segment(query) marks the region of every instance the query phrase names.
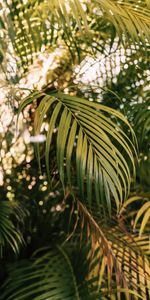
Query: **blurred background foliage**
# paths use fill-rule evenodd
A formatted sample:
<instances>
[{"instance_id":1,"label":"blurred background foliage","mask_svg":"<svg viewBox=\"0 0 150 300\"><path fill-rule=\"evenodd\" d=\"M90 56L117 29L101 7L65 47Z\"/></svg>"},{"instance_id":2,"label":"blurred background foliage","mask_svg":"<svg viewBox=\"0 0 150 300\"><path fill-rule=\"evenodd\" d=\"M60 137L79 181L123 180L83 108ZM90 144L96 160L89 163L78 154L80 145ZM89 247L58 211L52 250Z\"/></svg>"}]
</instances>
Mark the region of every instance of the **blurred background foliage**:
<instances>
[{"instance_id":1,"label":"blurred background foliage","mask_svg":"<svg viewBox=\"0 0 150 300\"><path fill-rule=\"evenodd\" d=\"M141 299L149 299L149 288L150 220L150 96L149 88L150 78L150 63L149 48L150 32L149 1L90 1L79 1L3 0L0 6L0 158L0 249L1 257L0 280L3 292L0 299L14 300L25 299L74 299ZM38 137L34 136L34 118L37 106L41 100L36 99L21 112L17 124L18 111L21 101L35 91L42 91L48 94L58 90L71 96L78 96L114 109L122 113L129 122L135 133L138 145L138 158L134 155L136 171L136 178L131 170L131 187L129 196L117 212L113 200L111 217L101 203L98 211L93 198L92 207L68 191L64 191L60 178L56 160L54 141L50 152L51 186L46 173L44 147L49 125L49 115L44 117ZM34 149L38 142L41 153L41 172L38 165ZM130 130L121 124L122 128L130 140L132 139ZM55 128L54 137L59 129ZM115 121L112 115L109 120ZM68 277L64 270L68 270ZM35 277L38 283L36 287ZM122 151L119 145L118 150Z\"/></svg>"}]
</instances>

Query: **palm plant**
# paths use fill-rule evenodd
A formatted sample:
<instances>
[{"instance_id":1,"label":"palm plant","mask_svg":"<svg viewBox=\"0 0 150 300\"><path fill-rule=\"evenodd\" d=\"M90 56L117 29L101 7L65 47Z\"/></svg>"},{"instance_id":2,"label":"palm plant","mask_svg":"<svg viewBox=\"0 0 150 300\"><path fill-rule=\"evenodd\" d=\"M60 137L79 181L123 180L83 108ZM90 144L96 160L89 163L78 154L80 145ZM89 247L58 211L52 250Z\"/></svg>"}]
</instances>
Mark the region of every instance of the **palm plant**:
<instances>
[{"instance_id":1,"label":"palm plant","mask_svg":"<svg viewBox=\"0 0 150 300\"><path fill-rule=\"evenodd\" d=\"M149 253L149 185L145 177L146 184L140 178L142 170L148 173L148 168L142 164L142 160L137 164L138 157L146 157L149 147L149 111L148 90L143 88L135 92L132 85L137 82L137 78L145 81L145 86L148 85L149 39L149 1L116 1L118 0L83 2L78 0L58 1L10 1L4 0L2 4L3 13L1 21L2 35L6 37L5 42L1 39L2 70L15 100L19 98L18 121L20 114L30 114L29 109L34 112L31 121L35 138L35 156L39 166L37 166L33 154L31 168L37 181L33 203L30 202L31 194L23 195L24 183L15 191L17 196L13 202L18 208L18 220L14 220L16 212L12 214L7 204L2 202L0 227L2 246L9 243L15 253L19 252L19 244L23 244L17 261L6 266L8 275L2 285L1 299L103 299L146 299L150 296L149 283L150 274L148 257ZM57 50L66 49L66 58L61 57L56 67L49 71L45 85L41 88L27 89L27 98L20 87L21 79L29 73L41 52L48 51L52 54ZM107 59L110 63L108 72L100 72L96 83L86 84L76 82L74 68L76 64L82 65L87 56L94 59ZM124 59L117 75L113 73L112 56L116 50L120 58L124 50ZM40 191L40 181L37 177L37 167L42 177L47 176L48 192L43 196ZM27 243L29 232L32 241L31 246L24 246L20 228ZM41 134L45 137L44 143L38 142ZM36 199L43 207L42 211L38 209ZM16 186L15 177L12 175L11 180ZM141 98L142 103L138 103L136 95ZM28 213L23 214L20 204ZM25 225L19 226L23 218ZM136 73L135 60L139 69ZM127 80L133 80L130 87ZM13 231L15 226L19 228L17 232ZM103 79L103 87L98 85ZM14 68L11 61L13 55ZM44 121L47 126L43 129ZM138 224L141 219L141 228ZM40 201L38 197L44 197Z\"/></svg>"}]
</instances>

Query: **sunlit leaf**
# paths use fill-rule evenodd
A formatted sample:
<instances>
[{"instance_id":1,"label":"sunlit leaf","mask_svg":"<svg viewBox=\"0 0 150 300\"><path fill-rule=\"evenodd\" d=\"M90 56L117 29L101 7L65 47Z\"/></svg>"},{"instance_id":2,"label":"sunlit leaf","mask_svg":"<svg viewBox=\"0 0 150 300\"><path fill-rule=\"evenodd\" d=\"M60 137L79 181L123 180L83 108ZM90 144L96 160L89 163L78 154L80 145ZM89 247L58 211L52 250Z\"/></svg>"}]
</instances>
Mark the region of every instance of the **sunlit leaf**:
<instances>
[{"instance_id":1,"label":"sunlit leaf","mask_svg":"<svg viewBox=\"0 0 150 300\"><path fill-rule=\"evenodd\" d=\"M130 161L134 170L134 159L135 147L121 128L116 122L111 121L111 116L126 124L133 134L132 130L126 119L123 115L111 108L80 98L59 93L49 95L45 95L42 99L36 111L34 124L35 134L39 136L44 116L47 112L51 111L46 143L45 154L47 171L50 175L50 164L49 157L53 138L53 132L55 128L58 128L57 134L56 151L57 165L62 183L65 187L66 183L71 183L74 175L71 170L71 162L73 158L73 151L76 158L77 183L82 195L87 195L89 205L92 201L93 189L95 192L97 202L101 203L101 199L102 191L99 182L99 174L101 174L101 183L104 187L103 191L106 198L106 205L111 212L111 202L112 196L116 203L117 209L119 209L120 204L127 196L129 192L131 179L130 170L126 158ZM30 103L29 98L21 104L20 111L24 108L26 104ZM121 147L125 154L123 156L117 148L117 144ZM37 144L38 154L38 160L40 160L40 154L38 145ZM30 97L33 101L37 96L36 94ZM72 167L76 168L73 162ZM52 109L53 104L54 108Z\"/></svg>"}]
</instances>

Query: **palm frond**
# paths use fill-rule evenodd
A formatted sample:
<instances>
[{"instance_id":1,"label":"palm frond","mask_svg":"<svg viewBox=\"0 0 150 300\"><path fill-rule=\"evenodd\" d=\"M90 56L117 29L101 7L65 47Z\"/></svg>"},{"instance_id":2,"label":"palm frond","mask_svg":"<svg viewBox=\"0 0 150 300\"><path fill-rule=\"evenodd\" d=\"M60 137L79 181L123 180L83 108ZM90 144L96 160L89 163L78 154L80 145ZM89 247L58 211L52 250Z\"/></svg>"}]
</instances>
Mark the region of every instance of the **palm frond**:
<instances>
[{"instance_id":1,"label":"palm frond","mask_svg":"<svg viewBox=\"0 0 150 300\"><path fill-rule=\"evenodd\" d=\"M122 210L126 209L128 206L134 203L142 203L142 205L137 209L135 209L134 216L135 214L134 227L133 226L134 230L136 227L139 233L140 238L141 236L144 232L145 227L149 228L150 218L150 199L140 196L132 196L134 197L130 197L124 204L122 208ZM140 224L137 228L137 223L141 223ZM144 201L144 205L143 203Z\"/></svg>"},{"instance_id":2,"label":"palm frond","mask_svg":"<svg viewBox=\"0 0 150 300\"><path fill-rule=\"evenodd\" d=\"M135 225L134 225L136 228L136 225L139 220L141 216L143 217L140 228L139 235L140 235L140 237L143 232L145 227L148 223L150 219L150 200L148 200L139 210L135 219Z\"/></svg>"},{"instance_id":3,"label":"palm frond","mask_svg":"<svg viewBox=\"0 0 150 300\"><path fill-rule=\"evenodd\" d=\"M14 214L15 218L20 215L20 210L21 209L17 208L18 211L16 217L15 215L15 211L14 207L12 203L8 201L1 201L0 204L0 255L1 257L3 253L3 249L7 248L8 246L12 249L15 254L18 254L19 252L20 247L23 243L23 238L21 232L17 229L15 227L11 218ZM21 216L22 218L22 214L21 212Z\"/></svg>"},{"instance_id":4,"label":"palm frond","mask_svg":"<svg viewBox=\"0 0 150 300\"><path fill-rule=\"evenodd\" d=\"M149 159L149 144L150 124L150 107L149 94L148 87L149 83L148 72L147 66L145 69L145 67L148 63L147 58L144 63L139 67L141 70L143 74L139 75L143 77L144 87L143 85L144 89L141 93L142 95L141 102L137 99L135 103L130 103L126 105L126 107L128 118L133 125L133 128L135 132L139 146L140 156L139 163L143 158L148 161ZM143 68L145 71L143 73ZM138 91L135 93L138 94ZM141 176L143 176L141 172ZM144 176L147 177L149 176Z\"/></svg>"},{"instance_id":5,"label":"palm frond","mask_svg":"<svg viewBox=\"0 0 150 300\"><path fill-rule=\"evenodd\" d=\"M52 2L48 0L43 3L40 3L39 6L36 7L37 11L34 12L33 15L35 14L43 12L44 16L44 17L48 15L50 13L54 15L57 19L57 20L62 26L62 27L66 28L66 24L68 28L69 28L71 24L71 18L73 15L73 17L77 24L77 25L81 32L83 29L82 22L84 25L84 30L86 30L88 35L88 23L86 14L81 1L77 0L73 1L72 0L66 1L60 0L55 0Z\"/></svg>"},{"instance_id":6,"label":"palm frond","mask_svg":"<svg viewBox=\"0 0 150 300\"><path fill-rule=\"evenodd\" d=\"M9 270L9 276L3 287L3 292L0 297L0 299L15 300L13 299L22 300L27 300L34 299L38 300L51 299L80 300L85 299L89 300L100 299L100 297L97 292L93 285L96 278L88 281L87 277L87 273L89 269L93 269L89 266L89 262L86 254L85 256L80 252L78 256L76 251L76 259L75 259L61 247L47 248L49 247L38 250L33 256L33 258L28 261L25 260L19 263L14 264ZM80 265L76 264L80 261ZM78 274L80 278L76 278Z\"/></svg>"},{"instance_id":7,"label":"palm frond","mask_svg":"<svg viewBox=\"0 0 150 300\"><path fill-rule=\"evenodd\" d=\"M141 40L145 43L147 38L148 42L149 41L150 33L150 26L149 9L147 5L147 4L142 2L137 4L136 0L132 1L128 1L108 0L109 1L102 0L98 0L96 1L106 14L106 16L114 25L120 36L122 33L126 33L130 35L132 39L133 40L137 41L137 42Z\"/></svg>"},{"instance_id":8,"label":"palm frond","mask_svg":"<svg viewBox=\"0 0 150 300\"><path fill-rule=\"evenodd\" d=\"M4 0L3 5L4 9L7 13L4 14L6 29L8 33L8 37L11 41L13 49L15 53L15 58L17 66L20 71L20 75L29 69L28 68L33 62L37 56L37 54L41 52L43 48L45 49L54 46L58 36L57 33L59 30L55 28L53 15L50 15L45 19L40 17L36 17L32 16L35 11L36 7L35 1L20 2L19 0L10 2L6 0Z\"/></svg>"},{"instance_id":9,"label":"palm frond","mask_svg":"<svg viewBox=\"0 0 150 300\"><path fill-rule=\"evenodd\" d=\"M8 35L11 40L14 50L18 56L16 61L21 70L26 71L29 65L32 64L38 52L41 52L42 49L49 49L58 45L58 40L66 45L73 57L76 51L77 56L80 57L81 50L84 52L81 46L81 40L78 35L79 29L83 40L82 41L89 46L88 40L92 40L94 34L92 23L88 21L92 16L94 11L97 10L101 13L103 20L108 19L116 29L120 37L127 35L131 37L131 44L134 41L140 43L142 41L146 45L150 35L150 22L148 6L144 2L144 6L141 1L137 6L136 0L132 1L127 1L101 0L93 1L92 5L87 2L83 4L80 0L54 1L39 1L39 3L32 1L27 1L26 3L14 0L10 4L8 0L4 0L5 6L9 12L5 17L6 22L6 27L8 31ZM92 42L89 47L92 48ZM96 13L94 18L97 18Z\"/></svg>"},{"instance_id":10,"label":"palm frond","mask_svg":"<svg viewBox=\"0 0 150 300\"><path fill-rule=\"evenodd\" d=\"M150 102L148 101L144 101L146 102L139 104L135 104L137 105L133 107L134 119L134 125L135 131L140 138L139 139L139 143L142 148L142 142L143 144L144 140L148 139L148 137L150 133Z\"/></svg>"},{"instance_id":11,"label":"palm frond","mask_svg":"<svg viewBox=\"0 0 150 300\"><path fill-rule=\"evenodd\" d=\"M50 113L49 127L47 135L45 150L46 168L50 178L50 154L53 138L57 136L56 149L57 164L60 176L63 186L71 185L71 184L77 176L77 183L82 196L87 195L88 203L91 204L93 191L94 191L98 206L105 198L107 207L111 212L111 202L112 196L115 201L118 210L122 201L127 197L130 189L131 175L129 166L127 160L131 162L134 171L134 159L135 147L121 128L120 122L124 122L128 129L132 130L127 120L123 115L116 111L103 105L80 98L63 94L59 92L49 95L42 93L35 93L25 99L20 106L19 112L23 110L26 105L31 103L35 99L43 97L36 111L34 122L35 135L39 136L45 114ZM39 146L37 143L37 154L38 160L40 163L40 155ZM75 156L76 164L72 161ZM123 150L118 150L117 145ZM53 133L57 128L57 134ZM72 173L72 167L75 169ZM74 171L77 175L74 177ZM123 156L120 152L123 151Z\"/></svg>"},{"instance_id":12,"label":"palm frond","mask_svg":"<svg viewBox=\"0 0 150 300\"><path fill-rule=\"evenodd\" d=\"M129 233L122 222L123 221L119 221L120 225L115 223L110 226L105 224L106 221L101 220L97 213L90 211L76 198L76 206L78 221L82 229L81 235L83 235L83 230L86 229L88 241L91 238L92 249L99 249L97 255L99 263L95 267L94 272L94 276L97 275L99 279L99 289L103 291L103 294L110 295L110 299L121 299L121 293L125 293L126 299L132 299L133 295L136 299L142 299L147 300L147 295L150 295L149 283L150 269L149 263L142 249L143 240L138 237L134 238L134 234ZM144 245L149 246L147 241Z\"/></svg>"},{"instance_id":13,"label":"palm frond","mask_svg":"<svg viewBox=\"0 0 150 300\"><path fill-rule=\"evenodd\" d=\"M149 6L145 3L138 3L138 6L136 0L132 1L128 1L108 0L109 1L101 0L97 0L93 2L93 6L102 10L105 17L110 20L115 27L119 34L121 35L126 33L130 35L132 39L138 41L142 40L145 43L146 38L149 42L150 29ZM88 29L88 23L87 19L86 10L82 5L81 1L77 0L75 1L71 0L65 1L60 1L56 0L52 2L48 0L44 3L40 4L38 8L41 12L45 11L46 16L49 12L58 17L59 22L61 22L64 27L70 26L70 21L68 15L68 13L72 14L81 32L84 28L88 34L89 27ZM89 10L90 12L90 5ZM87 5L88 8L88 2Z\"/></svg>"}]
</instances>

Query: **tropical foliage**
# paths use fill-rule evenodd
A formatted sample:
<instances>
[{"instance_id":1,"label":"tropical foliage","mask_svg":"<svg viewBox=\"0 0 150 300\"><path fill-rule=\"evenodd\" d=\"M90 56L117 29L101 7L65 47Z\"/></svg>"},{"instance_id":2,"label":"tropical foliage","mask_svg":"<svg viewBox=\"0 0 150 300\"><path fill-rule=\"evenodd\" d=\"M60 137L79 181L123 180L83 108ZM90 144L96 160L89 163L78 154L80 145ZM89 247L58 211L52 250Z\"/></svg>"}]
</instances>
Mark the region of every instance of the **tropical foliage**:
<instances>
[{"instance_id":1,"label":"tropical foliage","mask_svg":"<svg viewBox=\"0 0 150 300\"><path fill-rule=\"evenodd\" d=\"M150 157L149 153L150 113L149 86L150 77L149 64L150 30L149 1L111 0L106 1L100 0L85 1L77 0L41 0L11 1L3 0L0 9L0 43L1 117L0 134L2 142L0 148L2 165L0 169L1 200L0 205L0 262L1 266L0 277L1 292L0 299L16 300L77 299L150 299L150 267L149 263L150 247L149 241L150 217Z\"/></svg>"}]
</instances>

